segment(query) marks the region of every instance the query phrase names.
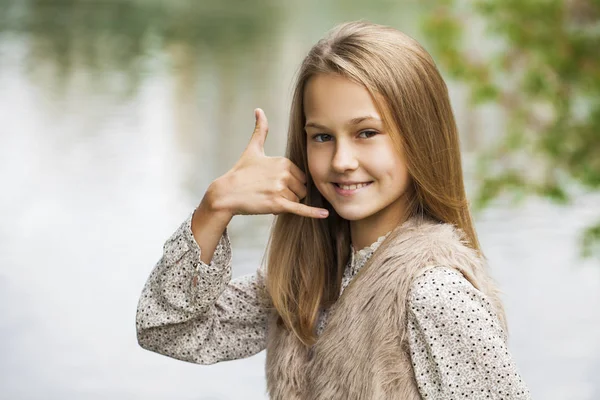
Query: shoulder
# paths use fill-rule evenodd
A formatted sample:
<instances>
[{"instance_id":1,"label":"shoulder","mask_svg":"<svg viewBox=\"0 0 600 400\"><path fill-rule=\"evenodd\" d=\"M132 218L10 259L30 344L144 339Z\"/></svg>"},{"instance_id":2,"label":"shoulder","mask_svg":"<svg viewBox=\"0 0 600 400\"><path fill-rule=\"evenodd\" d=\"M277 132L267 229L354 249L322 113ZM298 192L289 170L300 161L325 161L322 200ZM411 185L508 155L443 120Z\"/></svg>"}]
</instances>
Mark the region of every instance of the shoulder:
<instances>
[{"instance_id":1,"label":"shoulder","mask_svg":"<svg viewBox=\"0 0 600 400\"><path fill-rule=\"evenodd\" d=\"M409 301L420 302L427 299L427 295L432 294L429 300L449 298L458 294L462 289L466 294L471 290L476 290L474 286L469 282L461 272L454 268L443 266L437 266L428 269L414 279L410 287L409 294Z\"/></svg>"},{"instance_id":2,"label":"shoulder","mask_svg":"<svg viewBox=\"0 0 600 400\"><path fill-rule=\"evenodd\" d=\"M459 326L464 325L467 329L474 325L491 328L504 335L498 316L495 311L494 305L486 295L475 287L461 272L456 269L444 266L438 266L427 270L413 281L410 287L407 300L408 311L416 318L420 320L442 320L453 325Z\"/></svg>"},{"instance_id":3,"label":"shoulder","mask_svg":"<svg viewBox=\"0 0 600 400\"><path fill-rule=\"evenodd\" d=\"M435 267L428 270L413 281L407 307L407 333L410 353L416 379L423 398L438 399L455 398L457 389L461 390L461 398L484 398L477 393L485 393L493 398L530 399L528 389L519 374L507 346L507 338L500 321L486 296L478 290L456 269L444 267Z\"/></svg>"},{"instance_id":4,"label":"shoulder","mask_svg":"<svg viewBox=\"0 0 600 400\"><path fill-rule=\"evenodd\" d=\"M405 225L401 227L402 233L404 233L409 240L414 241L421 241L432 244L437 246L442 245L446 245L467 244L466 237L463 231L453 224L434 220L430 217L416 216L406 221Z\"/></svg>"},{"instance_id":5,"label":"shoulder","mask_svg":"<svg viewBox=\"0 0 600 400\"><path fill-rule=\"evenodd\" d=\"M472 301L481 301L491 307L491 303L487 300L485 295L474 286L458 269L445 266L437 266L428 269L420 275L415 278L410 286L408 300L411 304L427 305L434 305L449 302L457 302L464 303L466 298Z\"/></svg>"},{"instance_id":6,"label":"shoulder","mask_svg":"<svg viewBox=\"0 0 600 400\"><path fill-rule=\"evenodd\" d=\"M406 264L412 262L422 265L440 265L462 270L469 275L483 268L485 262L478 251L470 246L462 230L451 224L442 222L438 222L428 218L414 217L409 220L397 231L391 235L386 251L386 258L395 263Z\"/></svg>"}]
</instances>

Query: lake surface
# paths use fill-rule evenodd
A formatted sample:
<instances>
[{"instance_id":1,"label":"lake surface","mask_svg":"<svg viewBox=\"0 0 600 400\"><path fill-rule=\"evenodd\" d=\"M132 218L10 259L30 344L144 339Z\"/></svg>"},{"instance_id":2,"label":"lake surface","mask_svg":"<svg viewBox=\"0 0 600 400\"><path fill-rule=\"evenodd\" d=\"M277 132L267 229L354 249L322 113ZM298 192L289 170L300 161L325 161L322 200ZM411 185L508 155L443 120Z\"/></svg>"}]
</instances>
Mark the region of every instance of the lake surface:
<instances>
[{"instance_id":1,"label":"lake surface","mask_svg":"<svg viewBox=\"0 0 600 400\"><path fill-rule=\"evenodd\" d=\"M0 383L2 399L265 399L264 352L250 358L204 367L171 359L140 349L135 338L135 313L139 294L168 237L199 202L208 184L231 167L248 143L253 127L253 108L263 107L271 123L265 153L283 155L292 77L306 50L337 22L361 18L389 24L420 38L417 21L423 11L409 2L375 1L366 6L356 1L291 2L284 8L275 1L219 3L158 2L0 1L0 266ZM570 206L560 207L535 198L514 209L503 200L474 218L493 275L504 292L510 335L509 347L535 399L600 400L600 262L578 258L577 234L588 224L600 218L600 195L581 193ZM472 177L471 159L486 141L498 134L501 122L493 111L473 111L467 106L464 87L448 82L463 140L467 181ZM253 272L262 256L271 219L267 216L235 217L229 229L234 251L234 277Z\"/></svg>"}]
</instances>

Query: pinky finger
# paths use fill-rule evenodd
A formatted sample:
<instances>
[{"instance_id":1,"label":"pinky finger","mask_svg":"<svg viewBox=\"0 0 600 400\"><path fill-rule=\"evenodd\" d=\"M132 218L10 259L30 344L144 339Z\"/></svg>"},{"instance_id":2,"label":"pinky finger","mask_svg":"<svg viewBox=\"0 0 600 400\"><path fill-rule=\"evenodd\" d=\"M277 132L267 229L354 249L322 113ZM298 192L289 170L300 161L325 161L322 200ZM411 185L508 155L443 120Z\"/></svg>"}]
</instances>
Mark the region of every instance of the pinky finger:
<instances>
[{"instance_id":1,"label":"pinky finger","mask_svg":"<svg viewBox=\"0 0 600 400\"><path fill-rule=\"evenodd\" d=\"M291 213L302 216L310 218L326 218L329 214L328 210L320 208L312 207L305 205L305 204L293 202L286 199L285 198L282 202L283 207L285 212Z\"/></svg>"}]
</instances>

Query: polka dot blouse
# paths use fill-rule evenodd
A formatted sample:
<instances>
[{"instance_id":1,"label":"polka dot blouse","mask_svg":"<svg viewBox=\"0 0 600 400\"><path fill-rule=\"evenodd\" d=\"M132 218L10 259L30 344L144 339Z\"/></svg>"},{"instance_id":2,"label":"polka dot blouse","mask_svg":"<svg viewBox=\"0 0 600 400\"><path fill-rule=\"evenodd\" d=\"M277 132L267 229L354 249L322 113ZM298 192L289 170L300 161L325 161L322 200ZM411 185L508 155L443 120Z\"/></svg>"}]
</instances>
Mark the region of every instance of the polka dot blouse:
<instances>
[{"instance_id":1,"label":"polka dot blouse","mask_svg":"<svg viewBox=\"0 0 600 400\"><path fill-rule=\"evenodd\" d=\"M191 233L191 214L165 243L162 257L152 271L142 291L138 304L136 320L138 342L145 349L188 362L208 365L223 361L248 357L266 349L267 308L270 303L260 295L264 282L264 272L261 267L253 274L231 279L231 245L226 229L220 239L210 264L200 261L201 250ZM475 288L456 269L437 267L426 272L413 282L408 299L408 328L411 357L420 394L426 399L530 399L529 391L520 376L507 348L507 338L486 296ZM342 280L342 292L383 240L387 234L369 246L357 251L353 249ZM327 323L328 310L322 310L317 325L317 335L321 334Z\"/></svg>"}]
</instances>

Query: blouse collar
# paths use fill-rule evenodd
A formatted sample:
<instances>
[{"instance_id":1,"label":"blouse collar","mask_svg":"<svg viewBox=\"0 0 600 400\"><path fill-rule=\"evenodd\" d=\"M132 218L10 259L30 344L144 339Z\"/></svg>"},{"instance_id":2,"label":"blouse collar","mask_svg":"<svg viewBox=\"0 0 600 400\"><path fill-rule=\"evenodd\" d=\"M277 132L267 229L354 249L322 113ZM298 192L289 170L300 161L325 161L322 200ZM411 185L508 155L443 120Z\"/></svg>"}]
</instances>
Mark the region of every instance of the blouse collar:
<instances>
[{"instance_id":1,"label":"blouse collar","mask_svg":"<svg viewBox=\"0 0 600 400\"><path fill-rule=\"evenodd\" d=\"M390 231L384 235L379 237L374 243L359 250L355 250L352 244L350 245L351 251L350 262L350 266L352 275L356 274L368 260L375 251L381 244L384 240L391 232Z\"/></svg>"}]
</instances>

